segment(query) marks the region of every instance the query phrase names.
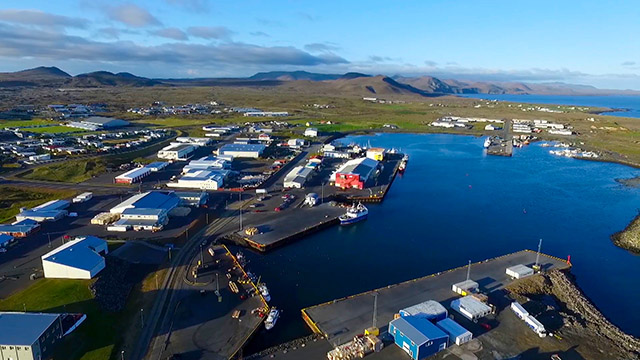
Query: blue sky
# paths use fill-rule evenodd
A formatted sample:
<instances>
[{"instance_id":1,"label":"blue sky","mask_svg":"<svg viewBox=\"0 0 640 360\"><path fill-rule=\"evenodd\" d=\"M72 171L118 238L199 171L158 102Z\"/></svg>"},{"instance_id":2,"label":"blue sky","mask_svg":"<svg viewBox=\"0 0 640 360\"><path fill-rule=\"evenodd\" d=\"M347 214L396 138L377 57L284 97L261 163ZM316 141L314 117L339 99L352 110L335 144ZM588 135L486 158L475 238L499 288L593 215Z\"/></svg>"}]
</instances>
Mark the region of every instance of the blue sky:
<instances>
[{"instance_id":1,"label":"blue sky","mask_svg":"<svg viewBox=\"0 0 640 360\"><path fill-rule=\"evenodd\" d=\"M127 71L143 76L162 77L247 76L259 71L282 70L301 70L337 73L357 71L373 74L429 75L467 80L544 82L559 81L594 85L599 87L640 89L640 7L636 1L451 1L444 0L416 1L293 1L141 0L137 1L65 0L2 0L0 11L0 71L11 71L43 65L59 67L72 74L98 70Z\"/></svg>"}]
</instances>

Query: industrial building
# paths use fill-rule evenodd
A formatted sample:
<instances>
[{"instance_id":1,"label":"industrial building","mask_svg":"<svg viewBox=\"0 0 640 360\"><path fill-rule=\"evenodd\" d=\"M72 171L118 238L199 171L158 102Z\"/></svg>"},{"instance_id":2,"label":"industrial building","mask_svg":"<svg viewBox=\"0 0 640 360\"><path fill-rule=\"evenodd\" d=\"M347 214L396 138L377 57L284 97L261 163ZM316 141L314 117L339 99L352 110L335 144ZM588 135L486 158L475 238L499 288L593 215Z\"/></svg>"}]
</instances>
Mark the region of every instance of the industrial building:
<instances>
[{"instance_id":1,"label":"industrial building","mask_svg":"<svg viewBox=\"0 0 640 360\"><path fill-rule=\"evenodd\" d=\"M305 137L318 137L318 129L316 128L306 128L304 134Z\"/></svg>"},{"instance_id":2,"label":"industrial building","mask_svg":"<svg viewBox=\"0 0 640 360\"><path fill-rule=\"evenodd\" d=\"M283 186L286 188L302 188L308 179L313 175L314 169L309 167L303 166L298 166L293 169L285 176Z\"/></svg>"},{"instance_id":3,"label":"industrial building","mask_svg":"<svg viewBox=\"0 0 640 360\"><path fill-rule=\"evenodd\" d=\"M110 213L119 215L120 219L106 229L112 231L126 231L131 229L144 230L161 230L168 222L168 215L170 211L177 207L180 203L180 198L172 192L152 191L135 195L111 209Z\"/></svg>"},{"instance_id":4,"label":"industrial building","mask_svg":"<svg viewBox=\"0 0 640 360\"><path fill-rule=\"evenodd\" d=\"M386 149L382 148L368 148L366 152L366 157L373 160L379 161L383 161L386 153Z\"/></svg>"},{"instance_id":5,"label":"industrial building","mask_svg":"<svg viewBox=\"0 0 640 360\"><path fill-rule=\"evenodd\" d=\"M479 288L479 284L476 282L472 280L469 279L452 285L452 290L458 294L465 296L477 292Z\"/></svg>"},{"instance_id":6,"label":"industrial building","mask_svg":"<svg viewBox=\"0 0 640 360\"><path fill-rule=\"evenodd\" d=\"M236 158L259 158L267 147L263 144L226 144L221 147L218 151L218 155L230 155Z\"/></svg>"},{"instance_id":7,"label":"industrial building","mask_svg":"<svg viewBox=\"0 0 640 360\"><path fill-rule=\"evenodd\" d=\"M103 256L108 253L107 241L93 236L85 236L68 242L41 257L45 278L86 279L91 279L105 267L105 260Z\"/></svg>"},{"instance_id":8,"label":"industrial building","mask_svg":"<svg viewBox=\"0 0 640 360\"><path fill-rule=\"evenodd\" d=\"M514 279L518 279L526 277L534 274L534 270L533 269L522 264L519 264L506 268L506 274L512 278Z\"/></svg>"},{"instance_id":9,"label":"industrial building","mask_svg":"<svg viewBox=\"0 0 640 360\"><path fill-rule=\"evenodd\" d=\"M229 169L231 166L231 161L214 156L207 156L199 159L190 161L185 167L184 165L182 172L186 173L192 170L216 170Z\"/></svg>"},{"instance_id":10,"label":"industrial building","mask_svg":"<svg viewBox=\"0 0 640 360\"><path fill-rule=\"evenodd\" d=\"M189 144L175 143L171 143L171 144L158 151L158 158L170 160L188 160L192 155L195 150L194 146Z\"/></svg>"},{"instance_id":11,"label":"industrial building","mask_svg":"<svg viewBox=\"0 0 640 360\"><path fill-rule=\"evenodd\" d=\"M492 312L492 308L486 304L469 295L452 301L450 307L454 310L470 320L475 321L488 315Z\"/></svg>"},{"instance_id":12,"label":"industrial building","mask_svg":"<svg viewBox=\"0 0 640 360\"><path fill-rule=\"evenodd\" d=\"M421 318L411 317L402 317L392 320L389 324L388 330L389 334L393 336L395 344L407 353L412 359L421 360L426 358L446 348L448 341L448 335L428 320Z\"/></svg>"},{"instance_id":13,"label":"industrial building","mask_svg":"<svg viewBox=\"0 0 640 360\"><path fill-rule=\"evenodd\" d=\"M180 188L187 188L207 190L217 190L223 187L225 180L229 173L229 170L216 170L196 169L192 169L183 174L176 182L171 182L167 183L167 187Z\"/></svg>"},{"instance_id":14,"label":"industrial building","mask_svg":"<svg viewBox=\"0 0 640 360\"><path fill-rule=\"evenodd\" d=\"M213 139L206 137L177 137L175 140L176 142L181 143L188 144L192 145L196 147L206 146L212 143Z\"/></svg>"},{"instance_id":15,"label":"industrial building","mask_svg":"<svg viewBox=\"0 0 640 360\"><path fill-rule=\"evenodd\" d=\"M37 222L52 221L56 221L67 215L69 213L65 210L70 205L69 201L63 200L53 200L31 209L24 209L16 216L16 220L19 222L26 219L32 220Z\"/></svg>"},{"instance_id":16,"label":"industrial building","mask_svg":"<svg viewBox=\"0 0 640 360\"><path fill-rule=\"evenodd\" d=\"M55 344L63 337L64 333L62 322L62 317L60 314L46 313L30 313L8 312L0 312L0 359L7 360L27 360L48 359L52 355Z\"/></svg>"},{"instance_id":17,"label":"industrial building","mask_svg":"<svg viewBox=\"0 0 640 360\"><path fill-rule=\"evenodd\" d=\"M304 145L305 147L305 140L301 139L289 139L287 142L288 147L294 149L298 149L303 147Z\"/></svg>"},{"instance_id":18,"label":"industrial building","mask_svg":"<svg viewBox=\"0 0 640 360\"><path fill-rule=\"evenodd\" d=\"M166 168L169 164L168 162L153 162L145 166L147 168L151 170L151 172L157 172L162 170Z\"/></svg>"},{"instance_id":19,"label":"industrial building","mask_svg":"<svg viewBox=\"0 0 640 360\"><path fill-rule=\"evenodd\" d=\"M4 234L0 234L0 248L6 248L14 241L14 237L10 235Z\"/></svg>"},{"instance_id":20,"label":"industrial building","mask_svg":"<svg viewBox=\"0 0 640 360\"><path fill-rule=\"evenodd\" d=\"M184 206L199 207L206 205L209 198L209 193L202 191L204 192L177 192L175 193L179 198L181 202L180 204Z\"/></svg>"},{"instance_id":21,"label":"industrial building","mask_svg":"<svg viewBox=\"0 0 640 360\"><path fill-rule=\"evenodd\" d=\"M139 182L144 178L151 174L151 169L147 167L139 167L128 171L120 175L115 177L115 183L122 184L131 184Z\"/></svg>"},{"instance_id":22,"label":"industrial building","mask_svg":"<svg viewBox=\"0 0 640 360\"><path fill-rule=\"evenodd\" d=\"M426 301L401 310L399 312L400 316L405 317L411 316L423 318L432 321L439 321L446 318L448 314L446 308L438 302L431 300Z\"/></svg>"},{"instance_id":23,"label":"industrial building","mask_svg":"<svg viewBox=\"0 0 640 360\"><path fill-rule=\"evenodd\" d=\"M17 221L10 224L0 224L0 234L9 235L18 238L23 238L36 231L40 228L39 222L29 219L25 219L23 220Z\"/></svg>"},{"instance_id":24,"label":"industrial building","mask_svg":"<svg viewBox=\"0 0 640 360\"><path fill-rule=\"evenodd\" d=\"M71 122L66 125L72 127L78 128L91 131L95 131L105 129L112 129L127 126L129 125L129 122L119 119L108 117L90 117L78 122Z\"/></svg>"},{"instance_id":25,"label":"industrial building","mask_svg":"<svg viewBox=\"0 0 640 360\"><path fill-rule=\"evenodd\" d=\"M350 188L363 189L367 181L378 167L378 161L368 158L359 158L357 159L350 160L345 163L336 171L334 179L335 186L345 189Z\"/></svg>"},{"instance_id":26,"label":"industrial building","mask_svg":"<svg viewBox=\"0 0 640 360\"><path fill-rule=\"evenodd\" d=\"M444 318L436 323L436 326L442 330L448 335L449 339L449 346L454 345L452 344L460 345L470 341L473 336L473 334L453 320L449 318Z\"/></svg>"}]
</instances>

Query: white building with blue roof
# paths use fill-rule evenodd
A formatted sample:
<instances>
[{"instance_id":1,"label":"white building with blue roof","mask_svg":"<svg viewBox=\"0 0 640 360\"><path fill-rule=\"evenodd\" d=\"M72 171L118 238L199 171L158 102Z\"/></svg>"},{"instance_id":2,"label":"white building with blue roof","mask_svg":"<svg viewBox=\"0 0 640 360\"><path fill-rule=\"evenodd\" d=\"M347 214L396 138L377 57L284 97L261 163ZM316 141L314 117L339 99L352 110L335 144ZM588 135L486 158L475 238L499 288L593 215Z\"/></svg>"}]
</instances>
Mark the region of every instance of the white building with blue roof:
<instances>
[{"instance_id":1,"label":"white building with blue roof","mask_svg":"<svg viewBox=\"0 0 640 360\"><path fill-rule=\"evenodd\" d=\"M62 339L63 335L63 326L61 314L46 313L0 312L0 359L25 360L48 359L53 352L54 345Z\"/></svg>"},{"instance_id":2,"label":"white building with blue roof","mask_svg":"<svg viewBox=\"0 0 640 360\"><path fill-rule=\"evenodd\" d=\"M169 212L181 204L181 200L174 192L160 191L151 191L135 195L112 208L109 213L120 215L120 219L106 229L112 231L126 231L131 229L140 230L160 230L168 223Z\"/></svg>"},{"instance_id":3,"label":"white building with blue roof","mask_svg":"<svg viewBox=\"0 0 640 360\"><path fill-rule=\"evenodd\" d=\"M396 345L406 352L412 359L421 360L426 358L446 348L448 341L448 335L428 320L422 317L407 316L398 318L393 320L389 323L388 331L393 337Z\"/></svg>"},{"instance_id":4,"label":"white building with blue roof","mask_svg":"<svg viewBox=\"0 0 640 360\"><path fill-rule=\"evenodd\" d=\"M259 158L267 147L263 144L226 144L221 147L218 151L218 155L230 155L236 158Z\"/></svg>"},{"instance_id":5,"label":"white building with blue roof","mask_svg":"<svg viewBox=\"0 0 640 360\"><path fill-rule=\"evenodd\" d=\"M87 279L92 278L105 268L105 261L104 257L108 252L107 241L93 236L86 236L77 238L64 244L41 257L45 278Z\"/></svg>"}]
</instances>

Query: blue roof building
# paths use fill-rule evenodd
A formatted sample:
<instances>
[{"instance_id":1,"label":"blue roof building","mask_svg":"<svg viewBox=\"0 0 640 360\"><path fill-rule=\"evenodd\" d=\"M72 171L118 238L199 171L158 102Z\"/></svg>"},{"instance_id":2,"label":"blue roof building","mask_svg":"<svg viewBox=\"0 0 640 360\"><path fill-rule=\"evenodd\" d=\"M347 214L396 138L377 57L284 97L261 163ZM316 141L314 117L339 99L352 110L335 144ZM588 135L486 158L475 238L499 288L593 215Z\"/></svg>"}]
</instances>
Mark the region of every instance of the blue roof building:
<instances>
[{"instance_id":1,"label":"blue roof building","mask_svg":"<svg viewBox=\"0 0 640 360\"><path fill-rule=\"evenodd\" d=\"M444 319L439 321L435 325L448 334L449 338L451 344L461 345L471 340L473 336L473 334L453 320L449 318Z\"/></svg>"},{"instance_id":2,"label":"blue roof building","mask_svg":"<svg viewBox=\"0 0 640 360\"><path fill-rule=\"evenodd\" d=\"M63 335L63 328L60 314L38 313L0 312L0 359L48 359L53 349L53 345L61 339Z\"/></svg>"},{"instance_id":3,"label":"blue roof building","mask_svg":"<svg viewBox=\"0 0 640 360\"><path fill-rule=\"evenodd\" d=\"M85 236L68 242L41 257L43 266L44 274L46 278L90 279L92 278L105 267L105 260L103 256L108 253L108 249L106 241L94 236Z\"/></svg>"},{"instance_id":4,"label":"blue roof building","mask_svg":"<svg viewBox=\"0 0 640 360\"><path fill-rule=\"evenodd\" d=\"M409 354L412 359L419 360L424 359L446 348L449 336L432 323L424 318L408 316L395 319L390 322L388 331L394 338L395 344Z\"/></svg>"},{"instance_id":5,"label":"blue roof building","mask_svg":"<svg viewBox=\"0 0 640 360\"><path fill-rule=\"evenodd\" d=\"M218 149L218 155L230 155L236 158L257 158L261 156L266 147L264 144L227 144Z\"/></svg>"}]
</instances>

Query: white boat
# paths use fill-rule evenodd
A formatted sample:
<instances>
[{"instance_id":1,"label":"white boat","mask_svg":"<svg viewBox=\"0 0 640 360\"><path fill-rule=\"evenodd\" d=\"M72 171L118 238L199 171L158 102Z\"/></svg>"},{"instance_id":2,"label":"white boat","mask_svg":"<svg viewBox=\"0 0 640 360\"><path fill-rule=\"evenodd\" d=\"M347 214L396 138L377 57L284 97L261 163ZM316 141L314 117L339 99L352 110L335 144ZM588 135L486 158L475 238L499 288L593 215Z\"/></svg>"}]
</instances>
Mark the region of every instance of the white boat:
<instances>
[{"instance_id":1,"label":"white boat","mask_svg":"<svg viewBox=\"0 0 640 360\"><path fill-rule=\"evenodd\" d=\"M490 137L487 137L484 142L484 148L489 148L489 146L490 146L492 142Z\"/></svg>"},{"instance_id":2,"label":"white boat","mask_svg":"<svg viewBox=\"0 0 640 360\"><path fill-rule=\"evenodd\" d=\"M347 225L351 224L367 219L368 215L368 210L361 202L356 206L352 206L348 208L346 213L340 216L339 219L341 225Z\"/></svg>"},{"instance_id":3,"label":"white boat","mask_svg":"<svg viewBox=\"0 0 640 360\"><path fill-rule=\"evenodd\" d=\"M269 291L266 285L267 284L261 283L256 286L266 301L269 302L271 299Z\"/></svg>"},{"instance_id":4,"label":"white boat","mask_svg":"<svg viewBox=\"0 0 640 360\"><path fill-rule=\"evenodd\" d=\"M279 317L280 313L275 307L272 307L265 321L265 328L268 330L272 329L277 321Z\"/></svg>"}]
</instances>

